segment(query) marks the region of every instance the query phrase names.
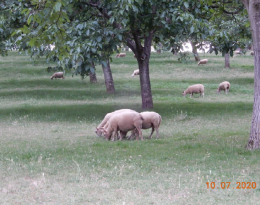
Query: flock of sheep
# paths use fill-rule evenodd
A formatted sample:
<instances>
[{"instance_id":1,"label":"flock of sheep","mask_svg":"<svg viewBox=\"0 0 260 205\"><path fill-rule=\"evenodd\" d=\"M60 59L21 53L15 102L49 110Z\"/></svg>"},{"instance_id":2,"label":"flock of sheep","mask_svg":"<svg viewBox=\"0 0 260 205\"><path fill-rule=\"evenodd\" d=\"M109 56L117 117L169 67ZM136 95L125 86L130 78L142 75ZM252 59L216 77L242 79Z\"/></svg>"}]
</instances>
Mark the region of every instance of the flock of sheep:
<instances>
[{"instance_id":1,"label":"flock of sheep","mask_svg":"<svg viewBox=\"0 0 260 205\"><path fill-rule=\"evenodd\" d=\"M150 134L149 138L152 138L152 135L155 129L158 137L159 137L159 127L161 123L162 118L158 113L154 112L143 112L139 113L133 110L129 109L122 109L107 114L102 121L96 128L96 133L99 137L103 136L107 140L113 141L116 139L122 140L124 138L130 139L134 137L138 140L140 136L143 141L142 129L148 129L152 128L151 134ZM183 91L182 95L185 96L189 93L191 98L194 94L200 94L204 99L204 86L201 84L196 84L188 87L187 89ZM223 81L225 82L220 83L217 91L218 95L222 89L227 94L230 88L230 83L227 81ZM51 77L51 79L56 78L64 78L63 72L55 72ZM199 61L198 65L204 64L208 64L208 59L203 59ZM139 75L139 69L133 71L132 77ZM125 57L127 53L120 53L115 56L118 57ZM127 138L127 132L131 131L131 135Z\"/></svg>"},{"instance_id":2,"label":"flock of sheep","mask_svg":"<svg viewBox=\"0 0 260 205\"><path fill-rule=\"evenodd\" d=\"M149 138L152 138L152 135L155 129L159 139L159 127L161 123L162 118L158 113L150 111L143 112L139 113L133 110L129 109L121 109L107 114L102 121L96 128L96 133L99 137L103 136L107 140L113 141L116 139L122 140L124 138L130 139L135 136L138 141L139 137L143 140L142 129L148 129L152 128L151 134L150 134ZM131 131L131 135L127 138L127 132Z\"/></svg>"}]
</instances>

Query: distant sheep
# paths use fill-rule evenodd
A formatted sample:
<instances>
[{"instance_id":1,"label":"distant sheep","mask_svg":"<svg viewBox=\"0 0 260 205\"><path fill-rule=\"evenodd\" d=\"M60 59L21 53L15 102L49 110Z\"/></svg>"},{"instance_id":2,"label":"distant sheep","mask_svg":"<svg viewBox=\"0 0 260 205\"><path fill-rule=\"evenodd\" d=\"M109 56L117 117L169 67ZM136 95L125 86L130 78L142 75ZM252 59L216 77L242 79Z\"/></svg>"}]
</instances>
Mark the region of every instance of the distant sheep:
<instances>
[{"instance_id":1,"label":"distant sheep","mask_svg":"<svg viewBox=\"0 0 260 205\"><path fill-rule=\"evenodd\" d=\"M235 54L239 55L243 55L242 54L241 50L237 50L236 49Z\"/></svg>"},{"instance_id":2,"label":"distant sheep","mask_svg":"<svg viewBox=\"0 0 260 205\"><path fill-rule=\"evenodd\" d=\"M119 53L115 56L118 57L125 57L126 55L126 53Z\"/></svg>"},{"instance_id":3,"label":"distant sheep","mask_svg":"<svg viewBox=\"0 0 260 205\"><path fill-rule=\"evenodd\" d=\"M190 99L193 95L193 93L198 94L196 93L200 93L200 97L202 95L204 99L204 86L201 84L196 84L191 86L190 86L184 91L183 91L182 95L185 96L187 95L185 94L190 94Z\"/></svg>"},{"instance_id":4,"label":"distant sheep","mask_svg":"<svg viewBox=\"0 0 260 205\"><path fill-rule=\"evenodd\" d=\"M134 70L133 74L131 76L133 77L137 75L139 75L139 69L135 70Z\"/></svg>"},{"instance_id":5,"label":"distant sheep","mask_svg":"<svg viewBox=\"0 0 260 205\"><path fill-rule=\"evenodd\" d=\"M53 78L57 79L55 78L61 78L65 79L63 72L57 72L53 74L50 79L52 80Z\"/></svg>"},{"instance_id":6,"label":"distant sheep","mask_svg":"<svg viewBox=\"0 0 260 205\"><path fill-rule=\"evenodd\" d=\"M254 55L254 51L251 51L250 54L253 55Z\"/></svg>"},{"instance_id":7,"label":"distant sheep","mask_svg":"<svg viewBox=\"0 0 260 205\"><path fill-rule=\"evenodd\" d=\"M198 64L198 65L203 64L207 64L208 63L208 59L203 59L199 61Z\"/></svg>"},{"instance_id":8,"label":"distant sheep","mask_svg":"<svg viewBox=\"0 0 260 205\"><path fill-rule=\"evenodd\" d=\"M227 94L230 88L230 83L227 81L223 81L225 82L220 83L218 88L217 91L218 95L219 94L221 90L225 91L226 95Z\"/></svg>"}]
</instances>

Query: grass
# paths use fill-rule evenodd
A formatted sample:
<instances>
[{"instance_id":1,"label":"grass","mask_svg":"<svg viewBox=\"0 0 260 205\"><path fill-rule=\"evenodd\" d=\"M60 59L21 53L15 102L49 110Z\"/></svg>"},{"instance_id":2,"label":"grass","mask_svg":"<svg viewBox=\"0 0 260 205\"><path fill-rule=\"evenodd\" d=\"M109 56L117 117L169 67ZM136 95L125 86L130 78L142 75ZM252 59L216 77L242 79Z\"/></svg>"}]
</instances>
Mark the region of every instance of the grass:
<instances>
[{"instance_id":1,"label":"grass","mask_svg":"<svg viewBox=\"0 0 260 205\"><path fill-rule=\"evenodd\" d=\"M182 64L177 61L177 57L167 52L160 54L152 53L150 64L150 73L154 105L154 110L162 115L162 123L160 127L160 138L141 141L129 140L109 142L95 136L94 130L108 112L123 108L130 108L141 112L141 96L138 76L132 79L131 74L137 67L136 61L129 52L125 58L114 58L111 64L116 90L116 94L106 94L102 69L97 67L98 84L90 84L88 78L82 81L79 76L73 77L67 72L65 80L50 80L51 73L47 73L45 69L48 65L43 58L34 63L25 55L12 52L8 57L0 58L0 197L0 204L186 204L256 204L260 196L259 181L259 150L248 151L244 148L248 140L251 122L253 99L253 57L248 55L231 58L231 69L224 69L224 57L201 53L201 58L209 58L209 64L199 66L194 62ZM205 84L205 99L200 99L197 94L191 99L181 95L182 91L195 82ZM218 84L226 79L232 84L228 95L216 93ZM256 182L256 189L237 189L238 182ZM220 189L221 182L231 182L229 189ZM216 189L207 188L206 182L215 182ZM149 136L150 130L143 130L144 136Z\"/></svg>"}]
</instances>

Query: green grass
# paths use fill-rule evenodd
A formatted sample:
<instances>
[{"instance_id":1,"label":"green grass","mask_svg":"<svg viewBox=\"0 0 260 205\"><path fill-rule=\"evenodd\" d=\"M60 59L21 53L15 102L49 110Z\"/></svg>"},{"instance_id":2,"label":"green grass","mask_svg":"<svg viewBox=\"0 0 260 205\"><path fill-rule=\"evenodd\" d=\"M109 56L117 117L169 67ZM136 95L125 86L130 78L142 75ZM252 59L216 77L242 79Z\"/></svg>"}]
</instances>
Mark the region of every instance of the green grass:
<instances>
[{"instance_id":1,"label":"green grass","mask_svg":"<svg viewBox=\"0 0 260 205\"><path fill-rule=\"evenodd\" d=\"M0 57L0 198L0 204L179 204L256 204L260 196L259 164L260 150L250 151L245 149L248 140L252 116L254 80L253 57L248 55L231 58L231 69L224 69L224 57L201 53L201 58L208 58L210 63L198 67L195 61L185 65L178 62L177 57L167 52L160 54L152 53L150 64L150 73L154 105L153 110L162 115L162 123L160 127L160 138L142 141L128 140L110 142L95 136L94 129L102 120L106 113L123 108L129 108L142 112L139 77L131 77L132 72L139 67L130 51L125 58L113 58L111 65L116 90L116 94L106 94L102 69L97 65L98 84L90 84L88 79L81 80L79 76L72 77L70 73L66 73L66 79L49 80L52 73L47 73L45 69L48 65L43 57L34 63L27 56L13 52L7 57ZM190 84L201 83L205 85L205 98L199 98L197 94L192 98L182 96L182 93ZM232 84L228 96L222 92L219 96L216 92L218 84L226 79ZM208 189L205 182L214 182L219 188L222 182L232 182L229 189ZM238 182L256 182L257 189L236 189ZM151 130L143 130L144 137L149 136Z\"/></svg>"}]
</instances>

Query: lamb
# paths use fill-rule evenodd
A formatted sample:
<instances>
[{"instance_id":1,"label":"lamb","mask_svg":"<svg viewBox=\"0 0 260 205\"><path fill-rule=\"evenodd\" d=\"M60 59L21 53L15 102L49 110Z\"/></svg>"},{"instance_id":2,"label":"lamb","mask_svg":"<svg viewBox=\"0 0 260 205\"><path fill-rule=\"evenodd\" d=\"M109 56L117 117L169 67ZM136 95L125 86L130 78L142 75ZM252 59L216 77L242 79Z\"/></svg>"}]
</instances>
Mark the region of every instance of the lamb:
<instances>
[{"instance_id":1,"label":"lamb","mask_svg":"<svg viewBox=\"0 0 260 205\"><path fill-rule=\"evenodd\" d=\"M133 77L137 75L139 75L139 69L135 70L134 70L133 74L131 76Z\"/></svg>"},{"instance_id":2,"label":"lamb","mask_svg":"<svg viewBox=\"0 0 260 205\"><path fill-rule=\"evenodd\" d=\"M190 94L190 99L193 95L193 93L198 94L196 93L200 93L200 97L202 95L204 99L204 86L201 84L196 84L191 86L189 86L184 92L183 90L183 94L182 92L183 96L186 96L186 94Z\"/></svg>"},{"instance_id":3,"label":"lamb","mask_svg":"<svg viewBox=\"0 0 260 205\"><path fill-rule=\"evenodd\" d=\"M208 59L203 59L199 61L198 65L203 64L207 64L208 63Z\"/></svg>"},{"instance_id":4,"label":"lamb","mask_svg":"<svg viewBox=\"0 0 260 205\"><path fill-rule=\"evenodd\" d=\"M136 112L136 111L129 109L122 109L109 113L108 112L100 124L96 127L96 131L94 132L98 135L97 136L101 137L103 133L104 127L112 115L117 113L124 112Z\"/></svg>"},{"instance_id":5,"label":"lamb","mask_svg":"<svg viewBox=\"0 0 260 205\"><path fill-rule=\"evenodd\" d=\"M227 94L230 88L230 83L227 81L223 81L225 82L220 83L218 88L217 91L218 95L222 89L223 90L224 90L226 94Z\"/></svg>"},{"instance_id":6,"label":"lamb","mask_svg":"<svg viewBox=\"0 0 260 205\"><path fill-rule=\"evenodd\" d=\"M52 80L53 78L57 79L55 78L61 78L65 79L65 76L64 78L63 72L57 72L53 74L50 79Z\"/></svg>"},{"instance_id":7,"label":"lamb","mask_svg":"<svg viewBox=\"0 0 260 205\"><path fill-rule=\"evenodd\" d=\"M121 134L122 133L126 133L125 134L129 131L136 129L137 129L138 132L136 140L137 139L138 140L140 135L141 139L142 140L143 140L142 131L141 131L143 120L142 116L139 113L135 112L120 112L122 113L117 113L112 115L107 123L107 124L104 129L104 135L107 140L109 140L111 136L111 138L112 142L120 129ZM122 135L120 135L120 140L122 140Z\"/></svg>"},{"instance_id":8,"label":"lamb","mask_svg":"<svg viewBox=\"0 0 260 205\"><path fill-rule=\"evenodd\" d=\"M141 112L140 114L142 117L143 118L142 129L147 129L152 128L152 129L151 133L149 137L151 140L153 133L155 129L157 134L156 138L159 138L159 127L161 123L162 118L161 117L158 113L150 111L145 111L147 112ZM137 130L134 130L128 139L135 135Z\"/></svg>"},{"instance_id":9,"label":"lamb","mask_svg":"<svg viewBox=\"0 0 260 205\"><path fill-rule=\"evenodd\" d=\"M125 57L126 55L126 53L120 53L115 56L117 57Z\"/></svg>"}]
</instances>

